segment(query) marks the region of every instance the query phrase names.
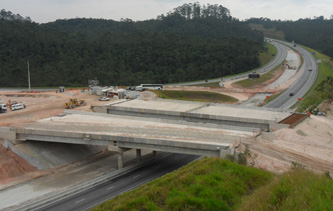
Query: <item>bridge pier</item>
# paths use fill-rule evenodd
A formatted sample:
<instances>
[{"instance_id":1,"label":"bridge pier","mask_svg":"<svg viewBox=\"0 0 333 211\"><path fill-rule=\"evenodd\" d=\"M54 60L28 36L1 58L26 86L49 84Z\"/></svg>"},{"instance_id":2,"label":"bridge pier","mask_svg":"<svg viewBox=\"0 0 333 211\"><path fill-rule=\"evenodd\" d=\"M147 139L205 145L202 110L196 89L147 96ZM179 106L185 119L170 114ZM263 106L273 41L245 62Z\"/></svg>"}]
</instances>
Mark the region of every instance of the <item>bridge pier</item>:
<instances>
[{"instance_id":1,"label":"bridge pier","mask_svg":"<svg viewBox=\"0 0 333 211\"><path fill-rule=\"evenodd\" d=\"M137 163L140 163L141 161L141 149L136 149L136 153Z\"/></svg>"},{"instance_id":2,"label":"bridge pier","mask_svg":"<svg viewBox=\"0 0 333 211\"><path fill-rule=\"evenodd\" d=\"M120 169L124 167L123 160L123 153L132 149L128 148L118 147L118 156L117 154L118 158L118 169Z\"/></svg>"}]
</instances>

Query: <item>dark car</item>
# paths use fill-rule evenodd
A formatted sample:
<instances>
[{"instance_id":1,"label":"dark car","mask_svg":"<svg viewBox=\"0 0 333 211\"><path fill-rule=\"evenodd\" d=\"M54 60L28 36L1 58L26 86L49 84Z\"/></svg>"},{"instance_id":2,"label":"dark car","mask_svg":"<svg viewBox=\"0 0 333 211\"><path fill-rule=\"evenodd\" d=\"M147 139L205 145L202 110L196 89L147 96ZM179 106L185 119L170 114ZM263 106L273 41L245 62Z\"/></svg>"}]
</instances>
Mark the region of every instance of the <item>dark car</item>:
<instances>
[{"instance_id":1,"label":"dark car","mask_svg":"<svg viewBox=\"0 0 333 211\"><path fill-rule=\"evenodd\" d=\"M290 96L294 96L294 93L291 92L289 95Z\"/></svg>"}]
</instances>

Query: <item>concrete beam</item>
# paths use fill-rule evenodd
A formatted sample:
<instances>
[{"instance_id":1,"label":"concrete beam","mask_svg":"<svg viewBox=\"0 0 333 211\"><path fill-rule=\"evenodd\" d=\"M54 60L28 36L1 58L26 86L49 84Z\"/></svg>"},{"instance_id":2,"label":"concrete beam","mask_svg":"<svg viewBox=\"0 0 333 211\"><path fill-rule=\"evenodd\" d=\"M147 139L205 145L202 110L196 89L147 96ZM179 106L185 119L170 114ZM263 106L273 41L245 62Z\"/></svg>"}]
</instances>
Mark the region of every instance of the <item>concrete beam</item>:
<instances>
[{"instance_id":1,"label":"concrete beam","mask_svg":"<svg viewBox=\"0 0 333 211\"><path fill-rule=\"evenodd\" d=\"M12 141L16 141L17 137L16 134L16 130L15 128L3 127L1 128L0 129L0 139L5 140Z\"/></svg>"}]
</instances>

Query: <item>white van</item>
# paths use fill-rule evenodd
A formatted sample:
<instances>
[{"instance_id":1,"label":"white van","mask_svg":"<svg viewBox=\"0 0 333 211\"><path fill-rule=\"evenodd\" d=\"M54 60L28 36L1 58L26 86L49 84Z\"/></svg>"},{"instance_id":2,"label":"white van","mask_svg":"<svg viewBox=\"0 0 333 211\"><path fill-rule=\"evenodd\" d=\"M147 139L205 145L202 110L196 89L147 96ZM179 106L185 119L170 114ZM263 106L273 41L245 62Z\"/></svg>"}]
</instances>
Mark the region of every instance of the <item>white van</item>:
<instances>
[{"instance_id":1,"label":"white van","mask_svg":"<svg viewBox=\"0 0 333 211\"><path fill-rule=\"evenodd\" d=\"M0 113L2 113L3 111L3 113L7 111L7 107L6 104L0 104Z\"/></svg>"},{"instance_id":2,"label":"white van","mask_svg":"<svg viewBox=\"0 0 333 211\"><path fill-rule=\"evenodd\" d=\"M24 105L21 103L17 103L19 104L15 104L11 106L11 109L12 111L17 110L24 109Z\"/></svg>"}]
</instances>

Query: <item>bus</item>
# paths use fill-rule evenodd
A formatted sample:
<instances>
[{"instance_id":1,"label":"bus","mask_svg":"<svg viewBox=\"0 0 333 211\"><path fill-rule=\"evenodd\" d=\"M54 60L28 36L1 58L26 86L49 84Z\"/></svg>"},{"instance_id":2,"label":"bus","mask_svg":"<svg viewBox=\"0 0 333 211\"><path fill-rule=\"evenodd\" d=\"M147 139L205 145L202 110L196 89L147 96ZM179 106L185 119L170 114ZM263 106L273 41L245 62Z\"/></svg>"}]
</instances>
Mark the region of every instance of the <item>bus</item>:
<instances>
[{"instance_id":1,"label":"bus","mask_svg":"<svg viewBox=\"0 0 333 211\"><path fill-rule=\"evenodd\" d=\"M162 90L163 89L163 85L161 84L142 84L139 86L138 87L146 88L144 89L158 90Z\"/></svg>"}]
</instances>

